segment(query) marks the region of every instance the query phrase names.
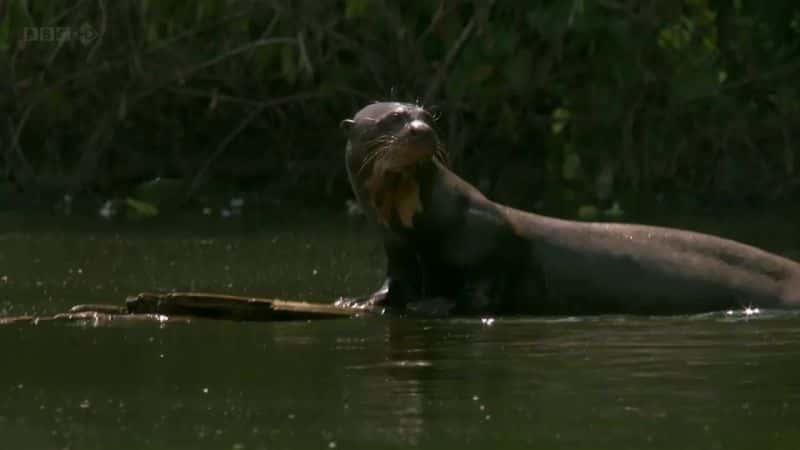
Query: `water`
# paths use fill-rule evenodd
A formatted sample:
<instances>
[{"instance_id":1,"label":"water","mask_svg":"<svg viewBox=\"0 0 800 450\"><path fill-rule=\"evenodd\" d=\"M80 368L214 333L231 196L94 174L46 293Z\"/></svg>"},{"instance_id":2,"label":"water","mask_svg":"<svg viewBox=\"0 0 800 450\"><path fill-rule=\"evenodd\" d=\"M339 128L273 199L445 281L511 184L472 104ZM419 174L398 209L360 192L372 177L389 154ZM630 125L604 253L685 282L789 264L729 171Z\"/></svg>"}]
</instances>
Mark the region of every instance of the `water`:
<instances>
[{"instance_id":1,"label":"water","mask_svg":"<svg viewBox=\"0 0 800 450\"><path fill-rule=\"evenodd\" d=\"M779 316L767 319L728 321L722 318L539 320L496 320L490 327L479 320L345 320L330 322L275 324L196 323L102 327L52 325L0 327L0 346L4 359L0 380L0 435L6 449L140 449L409 448L691 448L796 448L800 443L800 320Z\"/></svg>"},{"instance_id":2,"label":"water","mask_svg":"<svg viewBox=\"0 0 800 450\"><path fill-rule=\"evenodd\" d=\"M778 311L753 316L717 314L662 318L628 317L455 319L349 319L308 323L239 323L196 320L190 323L85 325L55 324L0 326L0 443L1 449L250 449L443 448L700 449L800 448L800 315ZM313 233L301 230L193 237L145 233L9 233L0 236L0 310L11 314L59 312L76 303L104 301L119 304L125 295L139 291L178 288L294 298L332 298L337 293L367 290L380 279L380 255L377 243L367 243L357 232Z\"/></svg>"},{"instance_id":3,"label":"water","mask_svg":"<svg viewBox=\"0 0 800 450\"><path fill-rule=\"evenodd\" d=\"M118 232L110 225L93 232L75 231L20 231L0 233L0 315L51 314L62 312L77 303L121 303L127 295L145 291L199 291L309 300L331 300L341 295L355 292L365 294L379 285L382 272L382 249L379 242L358 230L351 230L339 222L329 220L317 223L250 232L234 229L204 231L203 226L190 223L182 229L140 228Z\"/></svg>"}]
</instances>

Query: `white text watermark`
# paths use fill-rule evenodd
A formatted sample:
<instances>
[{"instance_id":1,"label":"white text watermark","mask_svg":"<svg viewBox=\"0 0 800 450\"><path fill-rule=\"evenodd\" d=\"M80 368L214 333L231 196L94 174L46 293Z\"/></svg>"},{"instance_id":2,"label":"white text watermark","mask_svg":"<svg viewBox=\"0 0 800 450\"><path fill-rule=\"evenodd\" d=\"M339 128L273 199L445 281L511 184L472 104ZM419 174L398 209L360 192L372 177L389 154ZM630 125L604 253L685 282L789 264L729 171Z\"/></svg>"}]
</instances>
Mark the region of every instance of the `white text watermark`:
<instances>
[{"instance_id":1,"label":"white text watermark","mask_svg":"<svg viewBox=\"0 0 800 450\"><path fill-rule=\"evenodd\" d=\"M23 30L23 40L27 42L47 42L78 41L86 47L98 38L98 32L90 25L84 22L79 28L69 27L25 27Z\"/></svg>"}]
</instances>

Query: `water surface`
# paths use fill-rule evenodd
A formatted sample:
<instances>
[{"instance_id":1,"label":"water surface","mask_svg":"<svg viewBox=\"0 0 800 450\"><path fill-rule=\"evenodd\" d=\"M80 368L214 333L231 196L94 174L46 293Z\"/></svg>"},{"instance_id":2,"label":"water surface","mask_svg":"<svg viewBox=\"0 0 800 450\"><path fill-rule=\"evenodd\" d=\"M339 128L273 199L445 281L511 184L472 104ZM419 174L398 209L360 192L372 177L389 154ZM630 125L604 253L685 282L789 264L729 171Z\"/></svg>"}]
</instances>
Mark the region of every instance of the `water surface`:
<instances>
[{"instance_id":1,"label":"water surface","mask_svg":"<svg viewBox=\"0 0 800 450\"><path fill-rule=\"evenodd\" d=\"M712 449L800 449L800 317L791 312L766 312L750 317L739 312L662 318L635 317L448 319L349 319L308 323L240 323L197 320L189 323L91 325L52 323L0 326L0 449L179 449L426 448ZM344 292L364 292L380 280L380 245L357 233L300 229L194 236L153 233L7 233L0 235L0 311L4 314L52 314L80 302L118 302L137 291L183 289L282 297L328 299Z\"/></svg>"},{"instance_id":2,"label":"water surface","mask_svg":"<svg viewBox=\"0 0 800 450\"><path fill-rule=\"evenodd\" d=\"M0 349L5 359L0 377L0 436L8 449L131 449L154 448L188 449L361 448L607 448L796 448L800 443L800 320L790 314L770 318L733 320L723 317L654 319L602 318L575 320L498 319L490 326L478 320L345 320L309 323L241 324L203 321L181 324L94 327L56 324L0 327Z\"/></svg>"}]
</instances>

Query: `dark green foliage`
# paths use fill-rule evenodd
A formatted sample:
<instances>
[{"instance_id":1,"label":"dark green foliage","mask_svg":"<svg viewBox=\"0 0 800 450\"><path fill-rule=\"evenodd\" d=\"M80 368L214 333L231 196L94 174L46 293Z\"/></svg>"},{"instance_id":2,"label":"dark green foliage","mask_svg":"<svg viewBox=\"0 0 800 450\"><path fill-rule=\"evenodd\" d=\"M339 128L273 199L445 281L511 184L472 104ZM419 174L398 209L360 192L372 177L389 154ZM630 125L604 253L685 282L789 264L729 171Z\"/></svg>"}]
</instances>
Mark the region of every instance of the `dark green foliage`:
<instances>
[{"instance_id":1,"label":"dark green foliage","mask_svg":"<svg viewBox=\"0 0 800 450\"><path fill-rule=\"evenodd\" d=\"M800 196L797 159L800 119L800 8L792 1L713 0L639 1L548 0L535 2L481 1L389 2L373 0L200 0L192 2L143 0L38 2L14 0L0 4L0 166L9 183L26 192L126 194L130 186L159 176L180 179L186 199L206 191L210 180L234 180L241 190L259 191L282 200L340 202L349 194L341 160L344 142L336 125L370 100L420 101L440 112L439 130L445 137L457 170L500 201L575 215L600 215L618 201L626 210L645 208L659 199L685 205L684 198L722 199L726 202L796 201ZM71 32L59 42L52 27Z\"/></svg>"}]
</instances>

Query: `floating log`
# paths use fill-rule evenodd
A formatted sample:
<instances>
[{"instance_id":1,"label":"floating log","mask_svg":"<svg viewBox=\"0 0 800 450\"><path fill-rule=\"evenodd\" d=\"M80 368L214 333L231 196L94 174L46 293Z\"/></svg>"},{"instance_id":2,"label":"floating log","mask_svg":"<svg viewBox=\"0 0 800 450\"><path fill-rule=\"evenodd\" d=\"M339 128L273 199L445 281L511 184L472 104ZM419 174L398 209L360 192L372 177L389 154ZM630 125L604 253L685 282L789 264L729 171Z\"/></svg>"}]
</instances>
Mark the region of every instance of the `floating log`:
<instances>
[{"instance_id":1,"label":"floating log","mask_svg":"<svg viewBox=\"0 0 800 450\"><path fill-rule=\"evenodd\" d=\"M82 313L86 312L107 314L114 315L128 314L129 312L127 306L123 306L102 304L82 304L80 305L76 305L69 309L69 313Z\"/></svg>"},{"instance_id":2,"label":"floating log","mask_svg":"<svg viewBox=\"0 0 800 450\"><path fill-rule=\"evenodd\" d=\"M173 315L243 321L281 321L330 319L351 317L373 312L372 310L340 307L332 304L313 303L206 293L173 292L161 294L153 293L142 293L128 298L126 302L127 311L131 314L157 314L169 316Z\"/></svg>"},{"instance_id":3,"label":"floating log","mask_svg":"<svg viewBox=\"0 0 800 450\"><path fill-rule=\"evenodd\" d=\"M25 315L27 316L18 316L4 317L0 317L0 325L8 325L22 323L29 323L33 321L36 317L35 316L31 316Z\"/></svg>"},{"instance_id":4,"label":"floating log","mask_svg":"<svg viewBox=\"0 0 800 450\"><path fill-rule=\"evenodd\" d=\"M85 311L75 312L61 313L49 316L24 316L0 317L0 325L12 325L19 324L40 325L52 323L61 323L65 322L87 324L95 326L100 325L107 325L112 323L135 322L157 322L162 323L167 322L174 323L178 322L187 323L191 321L190 317L168 316L153 314L112 314L83 310ZM101 305L109 307L112 305ZM78 305L81 306L91 306L89 305Z\"/></svg>"},{"instance_id":5,"label":"floating log","mask_svg":"<svg viewBox=\"0 0 800 450\"><path fill-rule=\"evenodd\" d=\"M188 322L195 318L230 320L239 321L294 321L345 318L368 314L381 313L378 309L341 307L336 305L206 293L174 292L170 293L141 293L127 298L124 306L103 304L85 304L73 306L68 312L49 316L30 316L0 317L0 325L21 324L35 324L57 322L76 322L96 325L125 322Z\"/></svg>"},{"instance_id":6,"label":"floating log","mask_svg":"<svg viewBox=\"0 0 800 450\"><path fill-rule=\"evenodd\" d=\"M75 323L92 326L147 322L164 323L190 323L197 319L213 319L239 321L305 321L363 316L378 316L384 314L381 307L348 307L331 304L302 302L207 293L174 292L170 293L141 293L127 298L124 305L98 304L84 304L73 306L68 312L46 316L25 315L0 317L0 326L21 324L36 325L54 323ZM412 317L450 317L455 304L452 300L436 298L408 304L404 315ZM755 307L742 310L719 311L691 316L695 318L719 317L723 320L748 320L754 315L765 316L765 312ZM781 317L789 314L796 315L785 310L780 310Z\"/></svg>"}]
</instances>

